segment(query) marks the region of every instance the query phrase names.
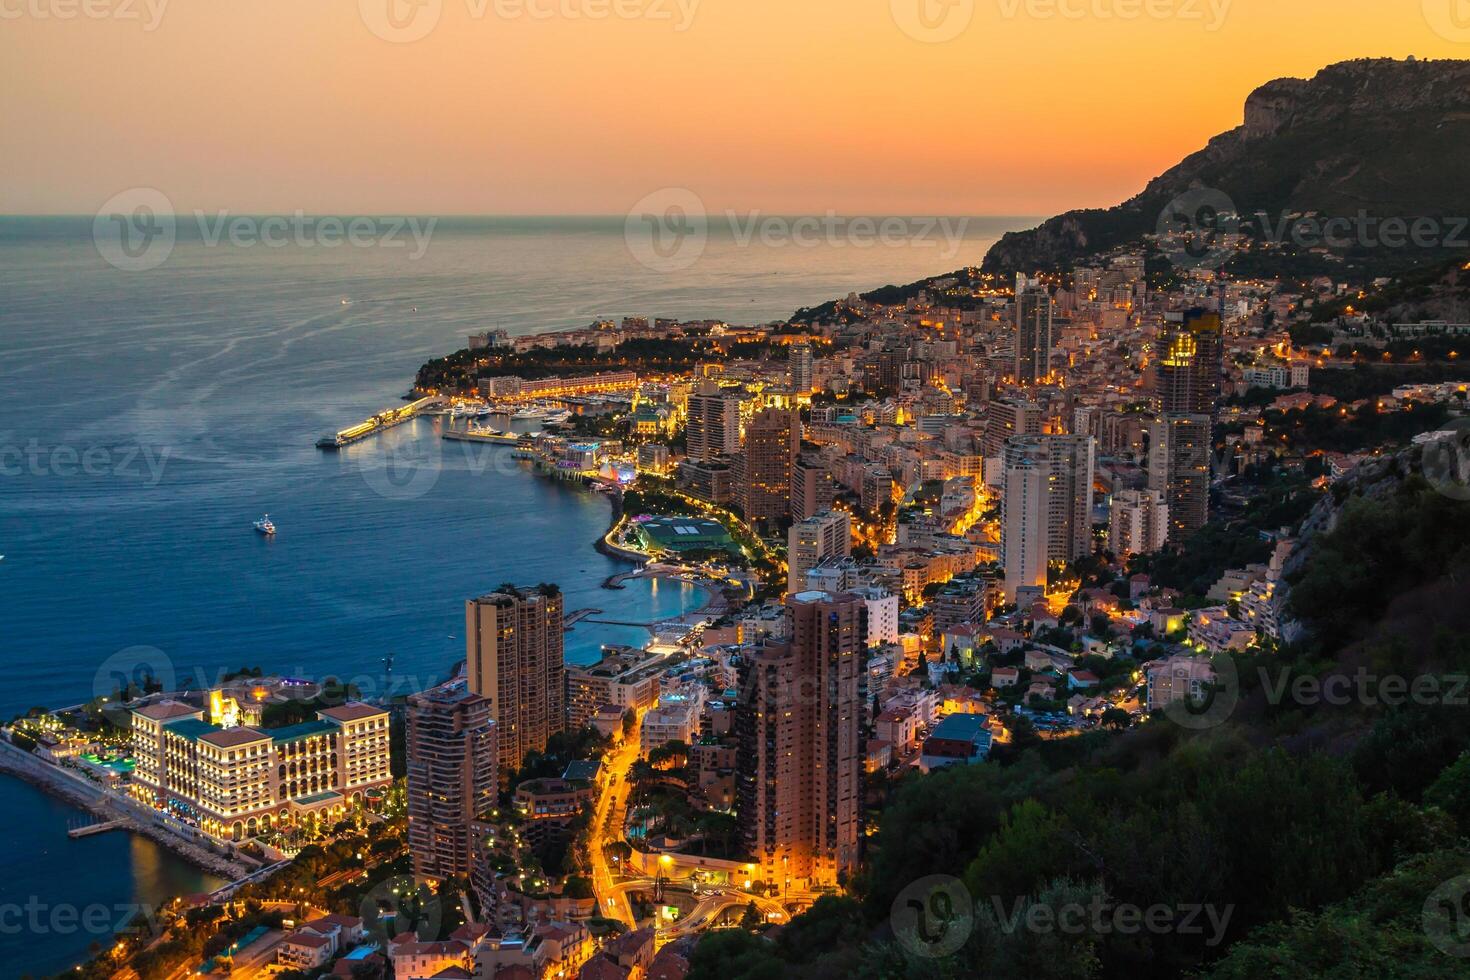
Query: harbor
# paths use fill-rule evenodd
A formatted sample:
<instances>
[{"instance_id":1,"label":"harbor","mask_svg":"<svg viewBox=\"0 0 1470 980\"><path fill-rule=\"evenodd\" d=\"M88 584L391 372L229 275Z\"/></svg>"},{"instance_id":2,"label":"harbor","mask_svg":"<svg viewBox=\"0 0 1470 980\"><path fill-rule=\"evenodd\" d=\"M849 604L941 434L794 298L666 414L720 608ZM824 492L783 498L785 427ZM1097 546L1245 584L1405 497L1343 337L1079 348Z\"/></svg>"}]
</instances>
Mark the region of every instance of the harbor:
<instances>
[{"instance_id":1,"label":"harbor","mask_svg":"<svg viewBox=\"0 0 1470 980\"><path fill-rule=\"evenodd\" d=\"M395 427L440 407L445 404L445 399L437 395L419 399L399 408L391 408L356 425L320 439L316 444L318 449L334 451Z\"/></svg>"}]
</instances>

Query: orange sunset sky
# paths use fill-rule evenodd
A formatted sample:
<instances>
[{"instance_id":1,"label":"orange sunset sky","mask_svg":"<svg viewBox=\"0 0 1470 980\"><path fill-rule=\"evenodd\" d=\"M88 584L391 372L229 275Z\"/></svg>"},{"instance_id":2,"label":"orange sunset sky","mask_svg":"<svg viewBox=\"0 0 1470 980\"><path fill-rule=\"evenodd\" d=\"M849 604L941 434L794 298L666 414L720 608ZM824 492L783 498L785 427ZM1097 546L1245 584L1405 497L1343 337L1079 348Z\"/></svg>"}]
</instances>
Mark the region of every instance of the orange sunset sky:
<instances>
[{"instance_id":1,"label":"orange sunset sky","mask_svg":"<svg viewBox=\"0 0 1470 980\"><path fill-rule=\"evenodd\" d=\"M1363 56L1470 57L1470 0L1060 0L1076 17L1043 0L420 0L390 0L328 0L0 0L0 121L4 145L0 213L88 213L125 188L157 187L178 207L262 213L621 214L644 195L664 187L689 187L713 210L863 214L1037 214L1116 203L1216 134L1240 123L1244 97L1263 81Z\"/></svg>"}]
</instances>

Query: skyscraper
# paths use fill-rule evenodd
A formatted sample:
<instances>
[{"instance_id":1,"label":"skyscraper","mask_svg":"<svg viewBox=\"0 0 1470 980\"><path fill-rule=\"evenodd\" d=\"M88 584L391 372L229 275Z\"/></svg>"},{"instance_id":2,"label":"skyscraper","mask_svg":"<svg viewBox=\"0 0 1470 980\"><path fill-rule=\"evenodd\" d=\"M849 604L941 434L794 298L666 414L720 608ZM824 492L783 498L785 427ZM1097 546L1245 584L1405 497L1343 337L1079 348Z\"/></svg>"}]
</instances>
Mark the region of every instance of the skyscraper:
<instances>
[{"instance_id":1,"label":"skyscraper","mask_svg":"<svg viewBox=\"0 0 1470 980\"><path fill-rule=\"evenodd\" d=\"M799 455L793 466L791 486L791 515L795 521L803 521L831 508L835 494L835 488L830 467L822 458L810 455Z\"/></svg>"},{"instance_id":2,"label":"skyscraper","mask_svg":"<svg viewBox=\"0 0 1470 980\"><path fill-rule=\"evenodd\" d=\"M407 781L408 837L416 877L439 881L472 873L475 858L476 822L488 819L497 802L497 738L489 700L469 691L463 679L410 696L407 707Z\"/></svg>"},{"instance_id":3,"label":"skyscraper","mask_svg":"<svg viewBox=\"0 0 1470 980\"><path fill-rule=\"evenodd\" d=\"M1091 517L1095 463L1095 441L1089 436L1017 436L1007 442L1004 457L1004 492L1002 496L1002 552L1008 601L1015 601L1019 587L1046 586L1049 562L1069 562L1091 553Z\"/></svg>"},{"instance_id":4,"label":"skyscraper","mask_svg":"<svg viewBox=\"0 0 1470 980\"><path fill-rule=\"evenodd\" d=\"M801 418L794 412L776 409L768 409L755 415L747 428L737 495L747 521L771 521L789 514L791 505L790 492L794 464L800 445Z\"/></svg>"},{"instance_id":5,"label":"skyscraper","mask_svg":"<svg viewBox=\"0 0 1470 980\"><path fill-rule=\"evenodd\" d=\"M691 459L706 460L735 453L740 448L740 397L738 389L724 389L716 381L704 381L689 396L687 432L687 454Z\"/></svg>"},{"instance_id":6,"label":"skyscraper","mask_svg":"<svg viewBox=\"0 0 1470 980\"><path fill-rule=\"evenodd\" d=\"M805 591L807 573L826 558L851 555L851 517L846 511L828 511L793 525L788 532L788 594Z\"/></svg>"},{"instance_id":7,"label":"skyscraper","mask_svg":"<svg viewBox=\"0 0 1470 980\"><path fill-rule=\"evenodd\" d=\"M861 830L863 750L861 744L861 724L864 701L866 606L861 597L808 591L789 599L790 641L762 645L743 657L740 673L741 691L736 714L738 815L747 846L756 858L762 880L782 890L835 886L856 868Z\"/></svg>"},{"instance_id":8,"label":"skyscraper","mask_svg":"<svg viewBox=\"0 0 1470 980\"><path fill-rule=\"evenodd\" d=\"M520 766L527 751L544 749L550 737L565 728L565 669L563 655L563 597L555 585L526 589L505 586L501 591L466 602L467 661L470 691L489 700L498 735L500 769L513 770Z\"/></svg>"},{"instance_id":9,"label":"skyscraper","mask_svg":"<svg viewBox=\"0 0 1470 980\"><path fill-rule=\"evenodd\" d=\"M1052 374L1050 361L1054 343L1054 305L1049 289L1033 280L1029 281L1023 276L1018 276L1015 300L1016 320L1016 354L1015 381L1022 385L1033 385L1046 382Z\"/></svg>"},{"instance_id":10,"label":"skyscraper","mask_svg":"<svg viewBox=\"0 0 1470 980\"><path fill-rule=\"evenodd\" d=\"M1161 549L1167 541L1169 527L1168 508L1164 495L1157 491L1120 491L1113 496L1110 519L1109 548L1119 560L1137 554L1147 554Z\"/></svg>"},{"instance_id":11,"label":"skyscraper","mask_svg":"<svg viewBox=\"0 0 1470 980\"><path fill-rule=\"evenodd\" d=\"M1219 313L1196 309L1185 314L1180 324L1166 324L1159 337L1158 356L1154 364L1155 397L1162 415L1204 415L1213 418L1221 395L1224 369L1223 333Z\"/></svg>"},{"instance_id":12,"label":"skyscraper","mask_svg":"<svg viewBox=\"0 0 1470 980\"><path fill-rule=\"evenodd\" d=\"M791 345L788 350L788 374L791 387L797 394L808 394L814 389L814 361L812 348L809 343L802 342Z\"/></svg>"},{"instance_id":13,"label":"skyscraper","mask_svg":"<svg viewBox=\"0 0 1470 980\"><path fill-rule=\"evenodd\" d=\"M1043 430L1042 407L1034 402L1017 399L1002 401L992 401L986 407L986 425L983 447L985 456L994 458L1002 456L1007 441L1014 436L1041 435Z\"/></svg>"},{"instance_id":14,"label":"skyscraper","mask_svg":"<svg viewBox=\"0 0 1470 980\"><path fill-rule=\"evenodd\" d=\"M1211 416L1202 414L1175 414L1151 421L1148 428L1150 439L1148 474L1149 489L1162 495L1168 508L1168 543L1179 544L1204 527L1208 519L1210 482Z\"/></svg>"}]
</instances>

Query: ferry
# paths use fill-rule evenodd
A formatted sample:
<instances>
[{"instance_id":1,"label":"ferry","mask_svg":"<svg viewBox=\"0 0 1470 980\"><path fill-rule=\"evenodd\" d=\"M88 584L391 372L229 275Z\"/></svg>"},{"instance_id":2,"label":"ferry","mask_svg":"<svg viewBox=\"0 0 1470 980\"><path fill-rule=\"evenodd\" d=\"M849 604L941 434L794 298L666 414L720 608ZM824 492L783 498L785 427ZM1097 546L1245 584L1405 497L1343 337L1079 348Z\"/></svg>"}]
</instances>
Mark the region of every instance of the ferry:
<instances>
[{"instance_id":1,"label":"ferry","mask_svg":"<svg viewBox=\"0 0 1470 980\"><path fill-rule=\"evenodd\" d=\"M267 536L274 536L276 532L276 527L267 514L252 524L255 530Z\"/></svg>"}]
</instances>

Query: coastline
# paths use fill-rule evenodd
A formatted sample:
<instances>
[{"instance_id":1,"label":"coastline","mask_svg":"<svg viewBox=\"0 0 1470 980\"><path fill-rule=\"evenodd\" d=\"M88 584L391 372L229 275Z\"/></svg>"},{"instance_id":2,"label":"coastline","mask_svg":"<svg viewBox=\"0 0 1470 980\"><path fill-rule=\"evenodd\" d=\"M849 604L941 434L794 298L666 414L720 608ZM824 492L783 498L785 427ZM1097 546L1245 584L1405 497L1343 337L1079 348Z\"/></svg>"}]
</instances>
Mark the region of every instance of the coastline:
<instances>
[{"instance_id":1,"label":"coastline","mask_svg":"<svg viewBox=\"0 0 1470 980\"><path fill-rule=\"evenodd\" d=\"M119 832L134 833L147 838L199 870L231 882L252 873L256 869L231 860L197 843L189 841L130 811L129 807L100 787L96 787L0 739L0 777L12 777L27 783L49 796L110 822L119 823Z\"/></svg>"}]
</instances>

